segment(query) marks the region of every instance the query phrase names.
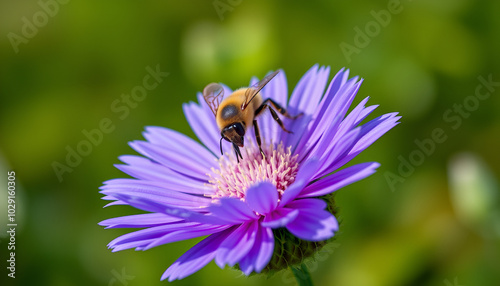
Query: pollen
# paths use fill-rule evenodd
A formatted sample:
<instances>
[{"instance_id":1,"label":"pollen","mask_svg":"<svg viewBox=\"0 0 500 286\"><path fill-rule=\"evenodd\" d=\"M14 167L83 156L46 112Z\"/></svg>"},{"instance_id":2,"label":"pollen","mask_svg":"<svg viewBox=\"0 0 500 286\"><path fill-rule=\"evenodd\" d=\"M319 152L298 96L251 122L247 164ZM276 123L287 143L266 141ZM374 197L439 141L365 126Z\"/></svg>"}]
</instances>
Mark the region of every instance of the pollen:
<instances>
[{"instance_id":1,"label":"pollen","mask_svg":"<svg viewBox=\"0 0 500 286\"><path fill-rule=\"evenodd\" d=\"M292 155L291 147L286 148L286 150L281 143L276 147L272 144L269 146L263 146L264 157L260 152L258 148L251 145L245 147L242 151L243 159L238 163L233 154L226 154L219 159L219 169L212 168L209 174L209 186L215 190L210 196L215 200L222 197L236 197L244 200L248 188L256 183L266 181L275 185L279 194L280 198L288 186L294 182L299 168L297 160L298 155Z\"/></svg>"}]
</instances>

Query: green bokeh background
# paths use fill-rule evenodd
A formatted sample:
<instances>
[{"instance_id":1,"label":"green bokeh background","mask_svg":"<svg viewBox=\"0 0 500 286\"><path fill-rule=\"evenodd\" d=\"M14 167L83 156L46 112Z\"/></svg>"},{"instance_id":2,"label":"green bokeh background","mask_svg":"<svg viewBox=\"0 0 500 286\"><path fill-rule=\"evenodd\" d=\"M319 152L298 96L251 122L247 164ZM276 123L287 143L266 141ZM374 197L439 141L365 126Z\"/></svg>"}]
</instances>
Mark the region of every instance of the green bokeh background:
<instances>
[{"instance_id":1,"label":"green bokeh background","mask_svg":"<svg viewBox=\"0 0 500 286\"><path fill-rule=\"evenodd\" d=\"M373 13L386 10L391 1L202 1L72 1L59 5L57 12L15 51L9 39L10 32L23 36L23 16L30 21L43 10L37 1L2 1L0 5L0 159L1 285L166 285L158 280L164 270L197 240L174 243L142 252L130 250L113 253L105 247L107 243L127 230L105 230L96 223L104 219L138 212L128 206L105 208L97 189L104 180L125 176L113 167L121 154L135 154L126 142L141 139L144 126L155 125L164 126L195 137L182 113L182 103L191 101L208 82L221 81L234 88L246 85L252 76L261 76L280 67L286 72L290 91L306 70L316 63L331 66L333 73L345 66L365 79L356 101L370 95L370 104L380 104L376 114L399 111L403 117L400 124L358 157L354 162L377 161L383 164L375 175L336 192L341 226L336 241L309 265L315 285L500 285L500 202L498 184L500 169L500 91L494 86L489 99L479 100L468 116L460 116L461 123L444 119L443 115L456 104L473 103L479 76L500 82L500 1L428 0L400 1L399 12L376 31ZM270 278L259 276L247 278L232 269L221 270L211 262L206 268L174 285L295 285L291 274L285 271ZM82 131L97 128L102 118L110 118L115 128L60 182L52 169L53 162L64 163L68 145L74 148L85 138ZM111 103L141 84L147 68L157 66L170 75L153 90L123 120L111 110ZM16 279L7 278L6 195L8 169L16 172L17 188ZM438 144L408 175L399 173L401 158L406 160L419 149L414 141L428 139L436 128L441 128L448 140ZM364 31L368 24L372 37L355 53L347 57L340 48L341 43L355 45L356 27ZM119 281L114 275L125 272L131 280ZM391 183L387 179L390 174L401 176L399 181ZM230 5L230 9L217 11L216 5Z\"/></svg>"}]
</instances>

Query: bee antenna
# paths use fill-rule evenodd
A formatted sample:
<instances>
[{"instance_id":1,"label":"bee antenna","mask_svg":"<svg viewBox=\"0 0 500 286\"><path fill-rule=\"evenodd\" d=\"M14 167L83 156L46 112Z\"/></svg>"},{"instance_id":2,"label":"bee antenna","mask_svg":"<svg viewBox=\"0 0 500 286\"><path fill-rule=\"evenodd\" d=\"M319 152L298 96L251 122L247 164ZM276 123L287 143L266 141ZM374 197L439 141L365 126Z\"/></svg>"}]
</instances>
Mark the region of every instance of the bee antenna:
<instances>
[{"instance_id":1,"label":"bee antenna","mask_svg":"<svg viewBox=\"0 0 500 286\"><path fill-rule=\"evenodd\" d=\"M221 155L223 155L222 144L223 137L221 137L220 142L220 149Z\"/></svg>"}]
</instances>

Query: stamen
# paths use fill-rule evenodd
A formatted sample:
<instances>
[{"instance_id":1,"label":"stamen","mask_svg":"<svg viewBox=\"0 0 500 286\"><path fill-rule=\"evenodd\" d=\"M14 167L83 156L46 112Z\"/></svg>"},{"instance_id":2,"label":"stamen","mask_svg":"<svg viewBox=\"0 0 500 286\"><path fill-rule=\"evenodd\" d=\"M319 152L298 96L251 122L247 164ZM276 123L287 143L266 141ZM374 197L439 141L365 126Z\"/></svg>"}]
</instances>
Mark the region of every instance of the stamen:
<instances>
[{"instance_id":1,"label":"stamen","mask_svg":"<svg viewBox=\"0 0 500 286\"><path fill-rule=\"evenodd\" d=\"M266 157L263 157L258 148L251 145L245 147L242 151L243 158L238 163L233 154L224 154L219 160L219 169L212 168L212 173L207 174L210 177L208 186L213 188L215 192L211 195L214 200L223 197L236 197L244 200L248 188L256 183L266 181L275 185L279 194L280 198L288 186L294 182L298 169L297 155L292 155L291 147L287 147L286 151L281 142L275 149L273 144L261 147Z\"/></svg>"}]
</instances>

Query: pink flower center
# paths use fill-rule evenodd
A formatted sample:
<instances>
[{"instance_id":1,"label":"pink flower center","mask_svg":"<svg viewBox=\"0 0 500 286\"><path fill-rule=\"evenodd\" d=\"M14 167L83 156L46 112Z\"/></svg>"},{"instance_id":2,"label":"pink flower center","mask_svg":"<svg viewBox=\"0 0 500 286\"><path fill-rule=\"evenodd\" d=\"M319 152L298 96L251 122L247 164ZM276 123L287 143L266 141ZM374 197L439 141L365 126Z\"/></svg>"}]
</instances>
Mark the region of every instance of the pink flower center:
<instances>
[{"instance_id":1,"label":"pink flower center","mask_svg":"<svg viewBox=\"0 0 500 286\"><path fill-rule=\"evenodd\" d=\"M219 160L219 169L212 168L212 172L209 176L209 186L213 187L214 191L212 195L212 199L224 197L236 197L244 200L247 189L256 183L264 181L270 182L276 186L280 198L287 187L294 182L298 169L297 155L292 155L291 147L285 149L281 143L275 148L271 143L271 146L261 146L265 155L264 159L257 147L249 145L241 149L243 157L238 163L233 153L222 156Z\"/></svg>"}]
</instances>

